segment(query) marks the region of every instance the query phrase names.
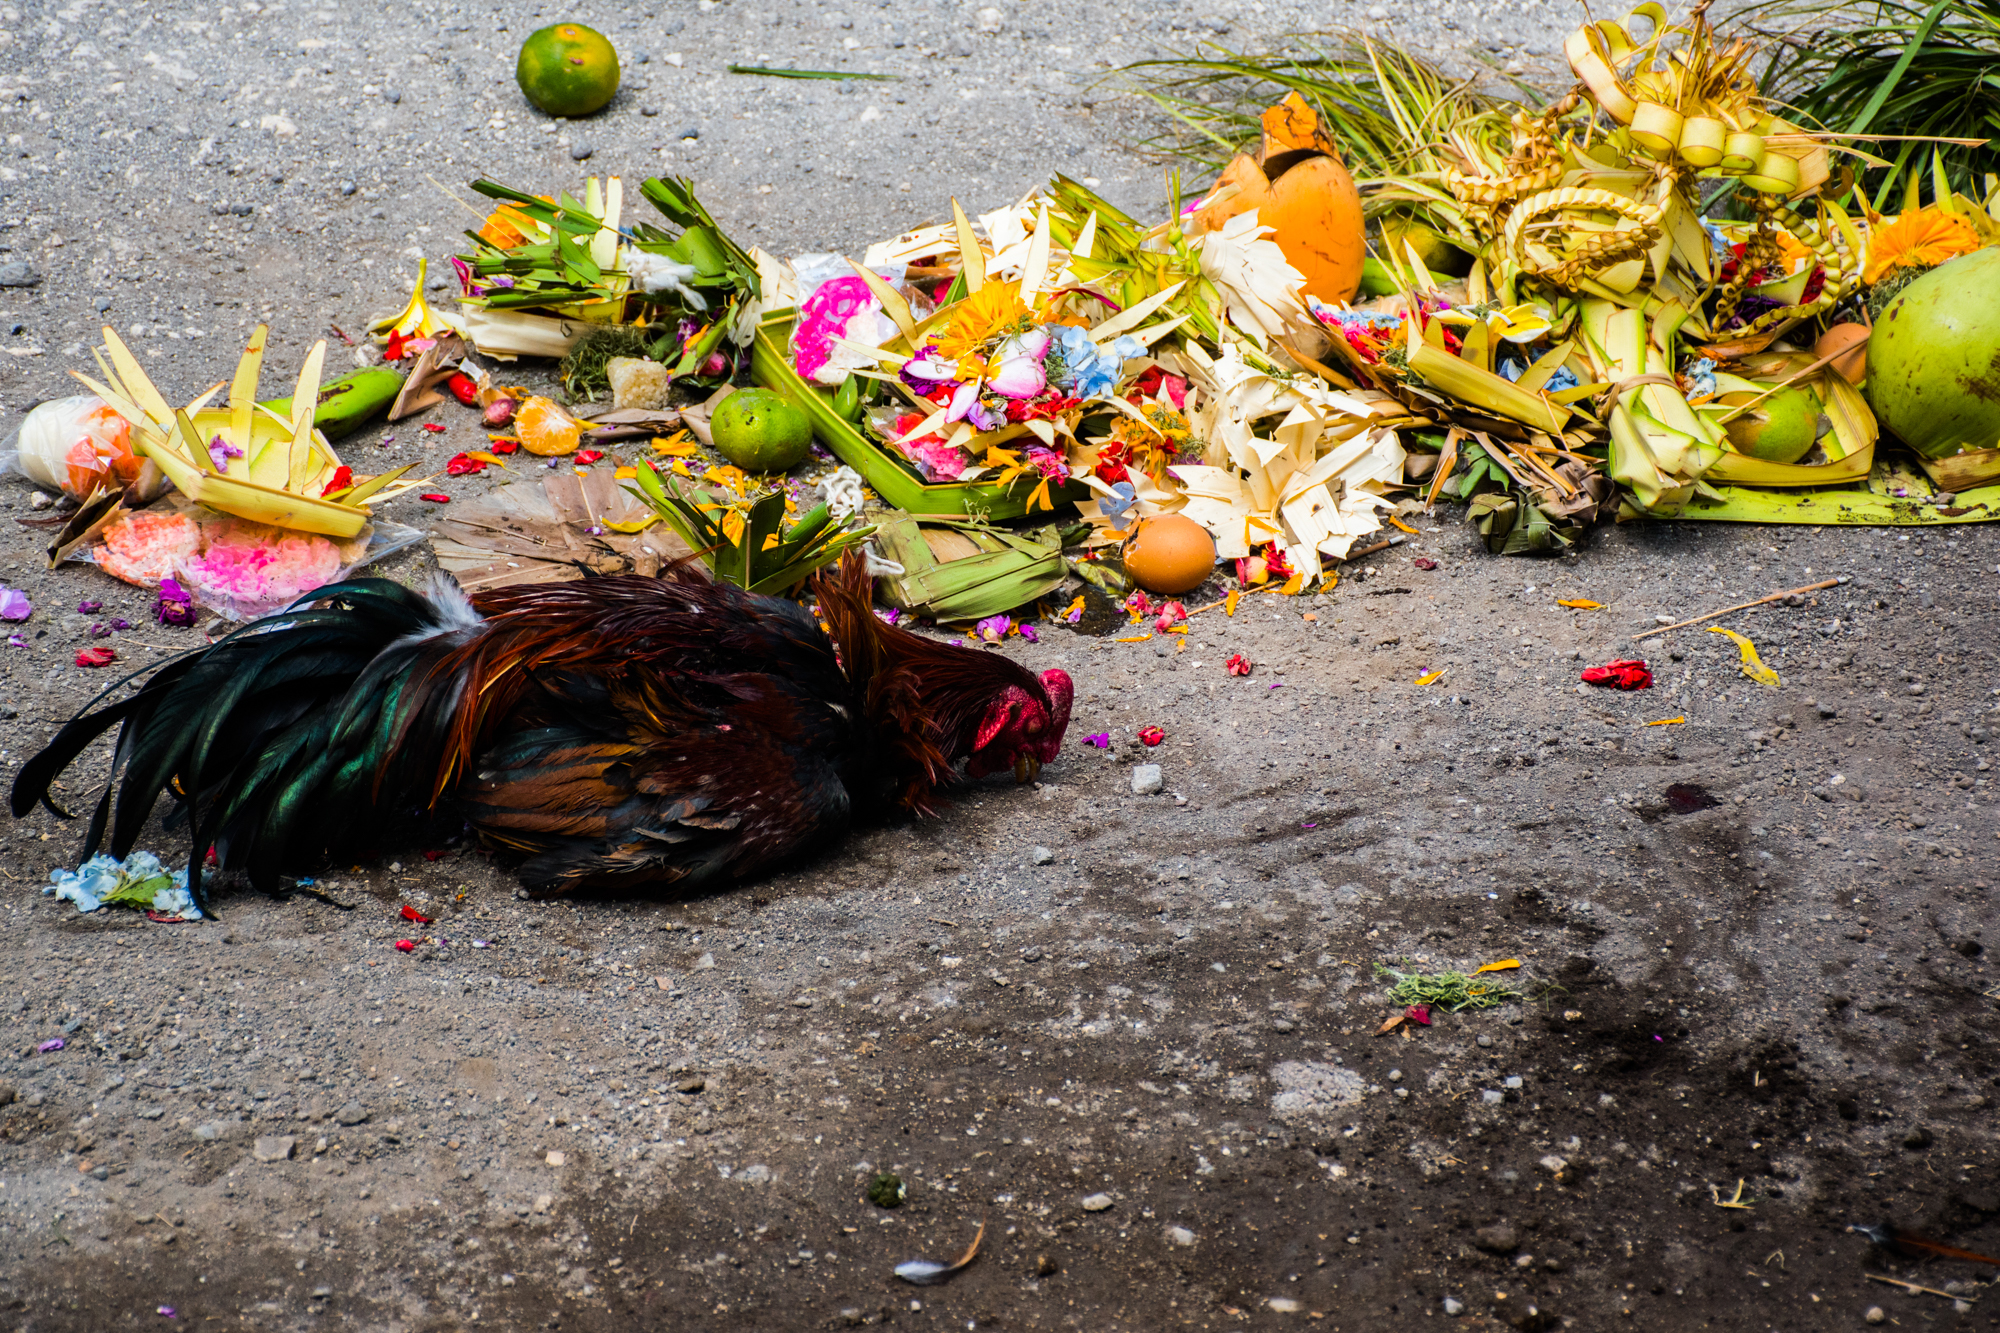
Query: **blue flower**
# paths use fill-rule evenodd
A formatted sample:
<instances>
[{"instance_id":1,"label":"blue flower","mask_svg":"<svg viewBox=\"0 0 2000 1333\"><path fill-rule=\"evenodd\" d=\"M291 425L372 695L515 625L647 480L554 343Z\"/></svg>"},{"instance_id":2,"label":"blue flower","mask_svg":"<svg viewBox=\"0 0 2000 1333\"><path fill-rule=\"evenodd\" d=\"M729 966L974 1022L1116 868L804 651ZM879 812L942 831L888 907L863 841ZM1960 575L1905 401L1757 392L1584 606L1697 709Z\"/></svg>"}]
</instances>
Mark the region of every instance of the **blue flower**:
<instances>
[{"instance_id":1,"label":"blue flower","mask_svg":"<svg viewBox=\"0 0 2000 1333\"><path fill-rule=\"evenodd\" d=\"M1542 392L1551 394L1577 387L1580 381L1568 367L1559 367L1549 377L1542 387ZM1519 359L1509 357L1501 359L1498 365L1499 374L1510 382L1517 382L1528 368L1527 364Z\"/></svg>"},{"instance_id":2,"label":"blue flower","mask_svg":"<svg viewBox=\"0 0 2000 1333\"><path fill-rule=\"evenodd\" d=\"M1107 348L1094 344L1085 330L1072 326L1060 326L1053 329L1053 351L1060 355L1062 370L1056 381L1057 387L1072 396L1080 398L1102 397L1111 393L1117 385L1125 360L1147 354L1144 345L1131 335L1121 335Z\"/></svg>"},{"instance_id":3,"label":"blue flower","mask_svg":"<svg viewBox=\"0 0 2000 1333\"><path fill-rule=\"evenodd\" d=\"M1115 523L1122 521L1123 517L1136 503L1136 491L1133 483L1128 481L1117 483L1111 487L1112 495L1098 500L1098 506L1101 514Z\"/></svg>"}]
</instances>

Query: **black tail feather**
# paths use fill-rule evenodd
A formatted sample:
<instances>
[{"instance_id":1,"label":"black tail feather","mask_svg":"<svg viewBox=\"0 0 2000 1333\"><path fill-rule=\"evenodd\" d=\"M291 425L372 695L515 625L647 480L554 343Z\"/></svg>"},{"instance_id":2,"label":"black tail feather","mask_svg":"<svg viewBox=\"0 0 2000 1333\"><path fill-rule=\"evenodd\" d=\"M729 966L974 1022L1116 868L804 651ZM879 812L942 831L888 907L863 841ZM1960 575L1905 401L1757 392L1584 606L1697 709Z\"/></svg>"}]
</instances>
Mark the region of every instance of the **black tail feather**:
<instances>
[{"instance_id":1,"label":"black tail feather","mask_svg":"<svg viewBox=\"0 0 2000 1333\"><path fill-rule=\"evenodd\" d=\"M89 857L108 836L113 855L126 857L143 833L163 791L176 798L169 823L190 812L189 892L203 905L204 855L212 848L222 869L246 872L256 888L274 890L280 877L341 850L378 845L387 815L377 799L398 813L427 802L439 752L432 744L444 724L440 719L408 716L411 678L458 636L443 605L388 580L362 579L320 588L295 607L243 627L219 642L161 667L137 694L73 718L18 774L11 797L17 817L41 800L64 817L49 795L54 781L96 738L121 727L111 778L94 812L84 854Z\"/></svg>"}]
</instances>

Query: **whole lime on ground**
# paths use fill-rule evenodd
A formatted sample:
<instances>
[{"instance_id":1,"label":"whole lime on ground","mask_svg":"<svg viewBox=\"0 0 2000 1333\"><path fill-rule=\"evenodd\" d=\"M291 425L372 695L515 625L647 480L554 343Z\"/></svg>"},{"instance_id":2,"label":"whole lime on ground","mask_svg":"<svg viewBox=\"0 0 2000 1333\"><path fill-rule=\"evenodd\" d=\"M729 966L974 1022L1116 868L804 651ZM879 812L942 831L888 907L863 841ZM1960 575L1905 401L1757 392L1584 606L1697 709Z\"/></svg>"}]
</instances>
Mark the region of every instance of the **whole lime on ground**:
<instances>
[{"instance_id":1,"label":"whole lime on ground","mask_svg":"<svg viewBox=\"0 0 2000 1333\"><path fill-rule=\"evenodd\" d=\"M540 29L525 39L517 60L517 83L530 102L551 115L566 117L584 116L599 110L613 98L620 84L620 69L616 50L607 38L590 28L574 23L562 23Z\"/></svg>"},{"instance_id":2,"label":"whole lime on ground","mask_svg":"<svg viewBox=\"0 0 2000 1333\"><path fill-rule=\"evenodd\" d=\"M804 460L812 441L811 423L805 413L779 394L765 388L747 388L731 393L716 409L710 425L715 447L729 462L751 473L787 471Z\"/></svg>"}]
</instances>

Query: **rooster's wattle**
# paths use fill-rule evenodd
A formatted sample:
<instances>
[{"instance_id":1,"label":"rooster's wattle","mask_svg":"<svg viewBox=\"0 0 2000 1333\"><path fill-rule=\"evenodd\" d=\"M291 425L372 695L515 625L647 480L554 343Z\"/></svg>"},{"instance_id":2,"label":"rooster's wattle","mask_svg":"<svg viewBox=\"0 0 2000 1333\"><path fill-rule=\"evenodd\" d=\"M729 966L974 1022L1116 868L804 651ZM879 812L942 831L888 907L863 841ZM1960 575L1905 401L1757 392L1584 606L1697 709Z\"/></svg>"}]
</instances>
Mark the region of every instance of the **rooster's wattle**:
<instances>
[{"instance_id":1,"label":"rooster's wattle","mask_svg":"<svg viewBox=\"0 0 2000 1333\"><path fill-rule=\"evenodd\" d=\"M203 852L268 891L284 876L384 852L468 823L488 843L526 855L518 876L532 893L676 883L688 886L750 876L799 851L825 847L854 822L902 811L931 813L954 782L1011 768L1023 781L1057 756L1071 709L1072 681L1059 669L1037 676L1005 656L925 639L881 622L870 609L871 582L858 556L813 584L825 628L800 604L745 592L690 570L495 590L470 599L442 579L425 595L381 579L348 580L158 670L138 693L76 716L20 771L11 796L16 817L48 798L51 783L96 738L122 723L111 775L92 821L83 855L130 852L163 790L192 828L190 887L200 902Z\"/></svg>"}]
</instances>

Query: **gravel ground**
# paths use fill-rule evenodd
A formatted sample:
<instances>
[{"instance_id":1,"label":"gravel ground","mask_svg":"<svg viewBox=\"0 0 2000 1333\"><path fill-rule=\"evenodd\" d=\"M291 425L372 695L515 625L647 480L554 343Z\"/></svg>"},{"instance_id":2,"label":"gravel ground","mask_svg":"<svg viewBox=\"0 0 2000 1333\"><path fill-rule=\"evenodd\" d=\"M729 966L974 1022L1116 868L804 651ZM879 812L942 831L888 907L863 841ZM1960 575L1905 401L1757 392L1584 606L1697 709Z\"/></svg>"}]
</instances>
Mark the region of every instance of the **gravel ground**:
<instances>
[{"instance_id":1,"label":"gravel ground","mask_svg":"<svg viewBox=\"0 0 2000 1333\"><path fill-rule=\"evenodd\" d=\"M1981 1265L1879 1251L1847 1226L1884 1220L1972 1251L2000 1251L1992 918L1997 533L1656 525L1610 529L1562 560L1490 559L1452 514L1360 566L1331 594L1201 616L1183 651L1055 634L1008 651L1079 681L1071 748L1036 787L982 786L940 820L860 833L819 859L738 891L690 900L518 901L507 865L460 845L327 873L317 898L227 897L219 922L176 927L56 905L33 887L74 859L80 830L39 812L4 829L0 991L0 1313L7 1328L811 1328L1850 1329L1880 1305L1905 1327L1999 1324ZM2 8L0 264L27 263L40 285L4 291L0 399L8 417L64 389L104 313L184 397L224 374L251 321L272 321L272 365L400 303L420 253L440 260L469 215L446 199L476 172L544 190L591 171L688 173L728 227L773 250L848 248L935 216L948 194L991 208L1058 167L1141 209L1158 206L1160 170L1126 151L1148 123L1095 82L1109 65L1207 33L1247 45L1329 16L1280 6L873 9L702 3L595 17L628 54L628 91L592 121L552 125L519 101L508 66L520 36L562 14L413 5L388 10ZM149 600L84 568L41 569L41 530L8 524L0 563L38 604L30 647L0 655L0 760L10 769L106 681L70 663L88 629L82 598L144 626ZM1689 629L1647 642L1652 691L1579 693L1580 666L1628 654L1650 624L1839 575L1840 589L1721 621L1756 638L1784 688L1752 685L1723 637ZM1348 6L1413 42L1532 63L1571 16L1551 10ZM1518 1001L1391 1032L1377 963L1466 969L1508 957ZM904 72L901 84L779 84L721 72L739 60ZM986 1224L979 1261L948 1286L912 1288L890 1274L905 1258L954 1256ZM441 436L348 446L437 461L479 440L455 407ZM188 639L150 626L110 639L128 665ZM885 1170L908 1187L895 1210L863 1197ZM1161 764L1163 791L1134 795L1137 763ZM1945 1294L1908 1295L1863 1274L1900 1276ZM495 483L491 474L443 483L461 500ZM26 517L29 490L6 482L0 504ZM1169 738L1143 755L1130 738L1150 722Z\"/></svg>"}]
</instances>

